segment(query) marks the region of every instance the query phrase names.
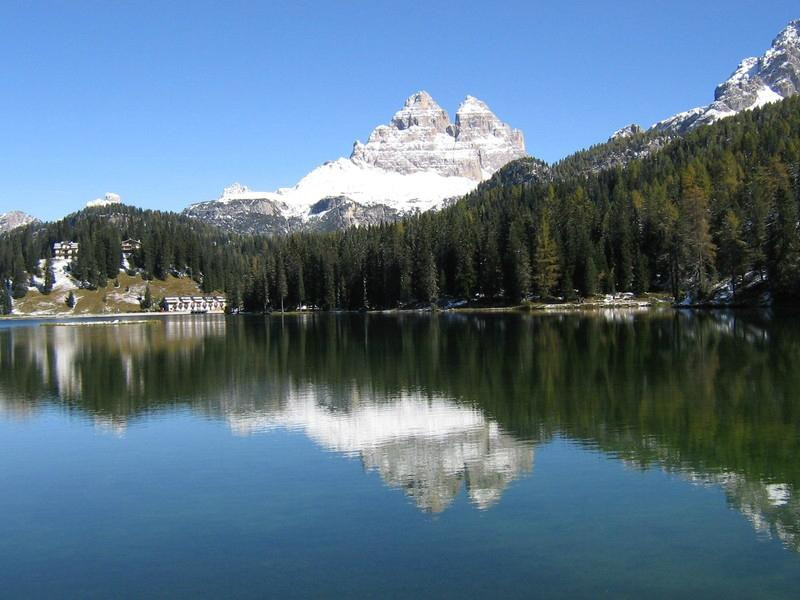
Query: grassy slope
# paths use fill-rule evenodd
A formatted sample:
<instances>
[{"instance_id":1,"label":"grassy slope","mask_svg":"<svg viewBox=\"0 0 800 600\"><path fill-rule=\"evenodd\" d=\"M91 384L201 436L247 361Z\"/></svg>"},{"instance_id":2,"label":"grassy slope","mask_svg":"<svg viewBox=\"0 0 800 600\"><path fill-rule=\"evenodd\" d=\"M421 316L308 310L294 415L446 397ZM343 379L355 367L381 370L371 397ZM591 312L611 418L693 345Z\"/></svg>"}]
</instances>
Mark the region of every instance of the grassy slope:
<instances>
[{"instance_id":1,"label":"grassy slope","mask_svg":"<svg viewBox=\"0 0 800 600\"><path fill-rule=\"evenodd\" d=\"M69 291L59 290L45 296L37 291L29 291L24 298L14 301L14 315L39 314L68 315L109 314L133 312L141 312L138 298L143 296L148 282L137 276L130 276L121 272L118 278L119 287L115 287L114 281L110 280L107 287L94 290L73 290L78 302L73 310L67 306L66 301ZM164 296L193 295L201 294L198 285L190 278L176 278L169 276L163 281L156 279L150 281L151 292L155 305Z\"/></svg>"}]
</instances>

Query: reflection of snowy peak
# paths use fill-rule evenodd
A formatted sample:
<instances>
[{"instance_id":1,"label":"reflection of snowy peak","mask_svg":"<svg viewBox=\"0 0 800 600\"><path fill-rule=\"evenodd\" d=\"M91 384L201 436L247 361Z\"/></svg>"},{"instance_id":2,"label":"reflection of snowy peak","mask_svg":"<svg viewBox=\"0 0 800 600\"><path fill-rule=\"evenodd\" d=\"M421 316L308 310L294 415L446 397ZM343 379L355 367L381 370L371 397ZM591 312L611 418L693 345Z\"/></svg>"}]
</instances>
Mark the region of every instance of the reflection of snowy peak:
<instances>
[{"instance_id":1,"label":"reflection of snowy peak","mask_svg":"<svg viewBox=\"0 0 800 600\"><path fill-rule=\"evenodd\" d=\"M533 448L530 443L520 441L500 430L496 423L487 420L480 411L443 399L408 395L392 401L376 402L362 397L346 410L333 410L321 403L311 390L290 394L287 404L273 412L251 412L228 414L227 419L235 433L244 434L280 427L299 429L326 449L360 457L365 468L377 470L388 485L402 489L425 511L441 512L453 501L463 483L469 498L479 509L487 508L497 501L509 483L522 474L532 470Z\"/></svg>"},{"instance_id":2,"label":"reflection of snowy peak","mask_svg":"<svg viewBox=\"0 0 800 600\"><path fill-rule=\"evenodd\" d=\"M239 184L227 187L219 199L192 205L185 210L187 214L233 231L275 233L303 229L329 230L349 226L395 220L405 213L430 210L439 206L447 199L464 195L506 163L525 155L522 133L501 122L483 102L469 95L457 110L454 123L427 92L418 92L410 97L387 125L380 125L373 130L366 143L356 142L350 157L327 162L311 171L294 186L271 192L255 192ZM338 210L331 214L324 206L335 206Z\"/></svg>"},{"instance_id":3,"label":"reflection of snowy peak","mask_svg":"<svg viewBox=\"0 0 800 600\"><path fill-rule=\"evenodd\" d=\"M792 21L775 39L770 49L760 57L753 57L743 60L733 74L716 88L714 102L707 106L696 108L676 115L655 125L658 129L669 132L683 133L700 125L708 124L725 117L797 94L800 89L800 19Z\"/></svg>"}]
</instances>

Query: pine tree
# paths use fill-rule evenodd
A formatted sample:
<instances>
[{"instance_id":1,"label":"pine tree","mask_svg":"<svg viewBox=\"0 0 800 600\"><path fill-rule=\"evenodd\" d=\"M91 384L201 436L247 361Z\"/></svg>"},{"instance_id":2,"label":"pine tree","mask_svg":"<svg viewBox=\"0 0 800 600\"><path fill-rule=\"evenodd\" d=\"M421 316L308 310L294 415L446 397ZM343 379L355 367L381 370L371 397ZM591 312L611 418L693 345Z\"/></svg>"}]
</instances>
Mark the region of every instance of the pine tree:
<instances>
[{"instance_id":1,"label":"pine tree","mask_svg":"<svg viewBox=\"0 0 800 600\"><path fill-rule=\"evenodd\" d=\"M506 291L507 299L514 303L520 302L526 298L530 291L531 285L531 266L529 249L525 242L522 223L518 221L514 221L509 228L506 252Z\"/></svg>"},{"instance_id":2,"label":"pine tree","mask_svg":"<svg viewBox=\"0 0 800 600\"><path fill-rule=\"evenodd\" d=\"M145 289L145 293L140 303L141 308L145 310L149 310L153 304L152 292L149 283L148 283Z\"/></svg>"},{"instance_id":3,"label":"pine tree","mask_svg":"<svg viewBox=\"0 0 800 600\"><path fill-rule=\"evenodd\" d=\"M265 314L269 312L271 304L270 291L270 276L269 261L265 261L264 272L263 270L261 282L263 287L262 292L263 296L263 311Z\"/></svg>"},{"instance_id":4,"label":"pine tree","mask_svg":"<svg viewBox=\"0 0 800 600\"><path fill-rule=\"evenodd\" d=\"M792 191L788 174L781 164L773 164L772 169L773 183L775 187L773 207L769 221L768 267L772 284L776 292L780 295L790 295L800 292L800 239L798 229L798 209L797 202Z\"/></svg>"},{"instance_id":5,"label":"pine tree","mask_svg":"<svg viewBox=\"0 0 800 600\"><path fill-rule=\"evenodd\" d=\"M597 294L598 278L598 273L592 252L587 252L585 258L585 263L583 272L584 278L582 285L583 291L585 295L590 296Z\"/></svg>"},{"instance_id":6,"label":"pine tree","mask_svg":"<svg viewBox=\"0 0 800 600\"><path fill-rule=\"evenodd\" d=\"M734 299L735 297L739 278L744 270L747 253L747 245L743 237L743 231L742 222L738 215L732 209L728 209L725 214L721 223L719 257L721 271L730 277Z\"/></svg>"},{"instance_id":7,"label":"pine tree","mask_svg":"<svg viewBox=\"0 0 800 600\"><path fill-rule=\"evenodd\" d=\"M679 206L681 217L679 221L678 240L687 276L701 295L706 292L714 264L716 249L710 234L707 183L700 167L690 166L681 175L681 192Z\"/></svg>"},{"instance_id":8,"label":"pine tree","mask_svg":"<svg viewBox=\"0 0 800 600\"><path fill-rule=\"evenodd\" d=\"M540 221L536 237L536 245L534 263L534 287L537 294L541 296L549 296L558 282L559 268L557 249L551 234L548 216L544 215Z\"/></svg>"},{"instance_id":9,"label":"pine tree","mask_svg":"<svg viewBox=\"0 0 800 600\"><path fill-rule=\"evenodd\" d=\"M66 299L66 304L70 309L74 309L77 303L77 299L73 291L70 291Z\"/></svg>"},{"instance_id":10,"label":"pine tree","mask_svg":"<svg viewBox=\"0 0 800 600\"><path fill-rule=\"evenodd\" d=\"M280 301L280 309L282 313L285 312L284 307L284 303L288 293L288 286L284 262L282 255L279 255L277 261L276 270L277 284L277 294Z\"/></svg>"},{"instance_id":11,"label":"pine tree","mask_svg":"<svg viewBox=\"0 0 800 600\"><path fill-rule=\"evenodd\" d=\"M53 268L52 259L48 258L45 263L44 284L42 289L42 293L46 295L50 294L52 292L55 281L55 276Z\"/></svg>"},{"instance_id":12,"label":"pine tree","mask_svg":"<svg viewBox=\"0 0 800 600\"><path fill-rule=\"evenodd\" d=\"M12 314L13 308L13 302L10 288L7 282L3 281L0 284L0 315L8 315Z\"/></svg>"},{"instance_id":13,"label":"pine tree","mask_svg":"<svg viewBox=\"0 0 800 600\"><path fill-rule=\"evenodd\" d=\"M479 270L479 285L485 297L492 299L500 295L502 284L502 263L498 246L498 232L495 223L489 223L486 229L480 255Z\"/></svg>"},{"instance_id":14,"label":"pine tree","mask_svg":"<svg viewBox=\"0 0 800 600\"><path fill-rule=\"evenodd\" d=\"M298 262L297 268L295 273L296 287L295 293L298 305L301 306L305 304L306 296L303 267L302 262Z\"/></svg>"},{"instance_id":15,"label":"pine tree","mask_svg":"<svg viewBox=\"0 0 800 600\"><path fill-rule=\"evenodd\" d=\"M438 297L438 270L432 247L431 233L427 223L417 233L414 255L415 269L413 279L415 287L415 293L419 301L426 303L434 303Z\"/></svg>"}]
</instances>

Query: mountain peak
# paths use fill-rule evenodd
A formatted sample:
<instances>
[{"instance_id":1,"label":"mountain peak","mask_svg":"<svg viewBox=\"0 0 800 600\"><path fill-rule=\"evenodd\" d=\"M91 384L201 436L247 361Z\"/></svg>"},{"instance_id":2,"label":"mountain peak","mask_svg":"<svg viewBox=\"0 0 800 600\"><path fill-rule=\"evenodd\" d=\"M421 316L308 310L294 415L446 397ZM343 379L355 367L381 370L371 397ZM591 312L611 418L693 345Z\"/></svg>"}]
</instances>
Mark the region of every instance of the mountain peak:
<instances>
[{"instance_id":1,"label":"mountain peak","mask_svg":"<svg viewBox=\"0 0 800 600\"><path fill-rule=\"evenodd\" d=\"M423 90L409 96L400 110L395 113L389 126L398 130L405 130L411 127L423 127L445 132L450 123L448 113L438 105L431 95Z\"/></svg>"},{"instance_id":2,"label":"mountain peak","mask_svg":"<svg viewBox=\"0 0 800 600\"><path fill-rule=\"evenodd\" d=\"M492 113L486 103L471 95L467 95L458 108L456 114L464 114L473 112L488 113Z\"/></svg>"},{"instance_id":3,"label":"mountain peak","mask_svg":"<svg viewBox=\"0 0 800 600\"><path fill-rule=\"evenodd\" d=\"M234 183L224 188L222 194L220 198L222 199L234 197L243 194L247 193L250 191L248 187L238 182L234 182Z\"/></svg>"},{"instance_id":4,"label":"mountain peak","mask_svg":"<svg viewBox=\"0 0 800 600\"><path fill-rule=\"evenodd\" d=\"M773 42L773 46L789 43L800 43L800 19L794 19L788 23L786 27L780 32Z\"/></svg>"},{"instance_id":5,"label":"mountain peak","mask_svg":"<svg viewBox=\"0 0 800 600\"><path fill-rule=\"evenodd\" d=\"M357 163L365 164L401 174L429 171L433 171L446 177L463 177L477 181L485 179L506 163L526 155L521 131L513 130L496 116L485 103L468 94L455 113L455 123L451 122L448 113L424 90L409 96L402 109L395 113L389 125L380 125L373 130L366 144L355 142L350 159Z\"/></svg>"},{"instance_id":6,"label":"mountain peak","mask_svg":"<svg viewBox=\"0 0 800 600\"><path fill-rule=\"evenodd\" d=\"M800 90L800 18L789 22L772 42L771 46L761 57L750 57L741 61L736 69L727 80L717 86L714 95L714 101L710 105L689 110L657 123L654 127L663 131L681 133L688 131L700 125L709 124L719 119L797 94Z\"/></svg>"},{"instance_id":7,"label":"mountain peak","mask_svg":"<svg viewBox=\"0 0 800 600\"><path fill-rule=\"evenodd\" d=\"M404 107L421 106L426 107L432 104L438 107L438 105L430 94L424 90L420 90L409 96L404 103Z\"/></svg>"},{"instance_id":8,"label":"mountain peak","mask_svg":"<svg viewBox=\"0 0 800 600\"><path fill-rule=\"evenodd\" d=\"M627 138L642 132L642 128L638 124L632 123L620 129L613 133L609 140L622 139Z\"/></svg>"},{"instance_id":9,"label":"mountain peak","mask_svg":"<svg viewBox=\"0 0 800 600\"><path fill-rule=\"evenodd\" d=\"M2 234L17 228L36 222L37 219L21 211L16 210L4 213L0 213L0 234Z\"/></svg>"}]
</instances>

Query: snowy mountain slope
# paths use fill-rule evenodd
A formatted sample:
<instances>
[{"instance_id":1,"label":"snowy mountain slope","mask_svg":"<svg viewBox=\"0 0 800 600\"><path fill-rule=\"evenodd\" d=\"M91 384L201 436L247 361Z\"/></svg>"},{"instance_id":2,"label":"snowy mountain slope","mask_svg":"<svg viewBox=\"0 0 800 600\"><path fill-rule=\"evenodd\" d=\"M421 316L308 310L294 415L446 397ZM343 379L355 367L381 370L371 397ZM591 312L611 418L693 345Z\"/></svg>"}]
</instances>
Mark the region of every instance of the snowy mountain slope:
<instances>
[{"instance_id":1,"label":"snowy mountain slope","mask_svg":"<svg viewBox=\"0 0 800 600\"><path fill-rule=\"evenodd\" d=\"M716 88L714 102L707 106L695 108L678 114L654 125L656 129L669 133L683 133L701 125L708 124L722 118L797 94L800 90L800 18L790 22L773 41L771 47L760 57L745 58L730 77Z\"/></svg>"},{"instance_id":2,"label":"snowy mountain slope","mask_svg":"<svg viewBox=\"0 0 800 600\"><path fill-rule=\"evenodd\" d=\"M501 122L483 102L468 95L457 111L454 123L428 93L422 91L410 96L388 124L376 127L365 143L355 142L351 156L327 162L313 170L292 187L279 189L273 192L255 192L240 184L226 187L219 199L190 205L183 213L234 231L245 232L277 233L304 229L328 229L395 219L404 214L436 208L449 199L466 194L507 162L525 155L523 135ZM334 219L329 209L322 210L319 203L324 200L337 208Z\"/></svg>"},{"instance_id":3,"label":"snowy mountain slope","mask_svg":"<svg viewBox=\"0 0 800 600\"><path fill-rule=\"evenodd\" d=\"M29 224L37 221L37 219L21 211L12 211L0 214L0 234L2 234L12 230Z\"/></svg>"}]
</instances>

